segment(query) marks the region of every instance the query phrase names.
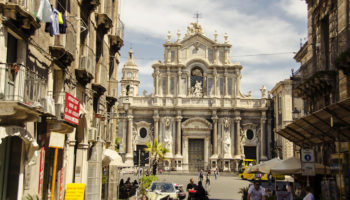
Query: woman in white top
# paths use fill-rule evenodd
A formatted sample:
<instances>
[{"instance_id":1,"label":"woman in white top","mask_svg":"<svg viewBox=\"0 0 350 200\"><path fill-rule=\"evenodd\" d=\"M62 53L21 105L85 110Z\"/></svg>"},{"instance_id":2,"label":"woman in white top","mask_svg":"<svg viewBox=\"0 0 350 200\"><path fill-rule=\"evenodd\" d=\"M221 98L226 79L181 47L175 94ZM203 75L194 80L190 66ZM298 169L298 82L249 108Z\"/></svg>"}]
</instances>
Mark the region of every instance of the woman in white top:
<instances>
[{"instance_id":1,"label":"woman in white top","mask_svg":"<svg viewBox=\"0 0 350 200\"><path fill-rule=\"evenodd\" d=\"M311 189L308 185L305 189L305 190L307 194L306 195L303 199L304 200L314 200L314 196L311 191Z\"/></svg>"}]
</instances>

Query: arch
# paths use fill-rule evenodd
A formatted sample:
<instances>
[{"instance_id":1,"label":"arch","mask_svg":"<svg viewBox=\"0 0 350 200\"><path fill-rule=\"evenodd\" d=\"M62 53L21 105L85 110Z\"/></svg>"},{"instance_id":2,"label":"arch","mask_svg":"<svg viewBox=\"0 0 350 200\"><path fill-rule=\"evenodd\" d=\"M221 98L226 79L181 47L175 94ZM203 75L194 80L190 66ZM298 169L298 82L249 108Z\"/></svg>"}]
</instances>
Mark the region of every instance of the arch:
<instances>
[{"instance_id":1,"label":"arch","mask_svg":"<svg viewBox=\"0 0 350 200\"><path fill-rule=\"evenodd\" d=\"M207 73L208 72L209 64L206 60L199 58L196 58L189 60L185 65L188 71L191 72L193 68L198 67L202 69L204 73Z\"/></svg>"},{"instance_id":2,"label":"arch","mask_svg":"<svg viewBox=\"0 0 350 200\"><path fill-rule=\"evenodd\" d=\"M193 118L191 118L186 120L186 121L182 123L182 129L185 130L193 130L204 131L208 131L212 130L212 124L210 122L203 118L197 117Z\"/></svg>"}]
</instances>

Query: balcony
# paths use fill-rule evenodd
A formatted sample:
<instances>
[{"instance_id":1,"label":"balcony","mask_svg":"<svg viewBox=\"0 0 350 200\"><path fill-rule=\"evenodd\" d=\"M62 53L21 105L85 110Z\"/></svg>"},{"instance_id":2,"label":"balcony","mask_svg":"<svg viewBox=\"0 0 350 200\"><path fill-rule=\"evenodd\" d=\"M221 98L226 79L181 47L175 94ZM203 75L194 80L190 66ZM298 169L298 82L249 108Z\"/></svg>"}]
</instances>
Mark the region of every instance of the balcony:
<instances>
[{"instance_id":1,"label":"balcony","mask_svg":"<svg viewBox=\"0 0 350 200\"><path fill-rule=\"evenodd\" d=\"M31 70L20 64L0 64L0 80L2 80L0 83L0 125L15 125L24 126L25 123L30 122L36 121L40 115L41 115L45 112L44 108L40 102L45 99L45 95L46 87L47 80Z\"/></svg>"},{"instance_id":2,"label":"balcony","mask_svg":"<svg viewBox=\"0 0 350 200\"><path fill-rule=\"evenodd\" d=\"M97 8L97 6L101 5L100 4L100 0L83 0L81 4L82 5L81 8L83 10L88 12L86 13L90 13Z\"/></svg>"},{"instance_id":3,"label":"balcony","mask_svg":"<svg viewBox=\"0 0 350 200\"><path fill-rule=\"evenodd\" d=\"M27 38L34 34L37 29L40 28L40 24L37 22L35 18L31 13L33 13L35 8L34 7L34 1L25 0L21 1L17 0L13 0L9 1L4 1L0 2L0 12L4 15L2 16L6 17L3 21L4 25L11 29L22 38Z\"/></svg>"},{"instance_id":4,"label":"balcony","mask_svg":"<svg viewBox=\"0 0 350 200\"><path fill-rule=\"evenodd\" d=\"M107 33L113 26L113 24L112 20L108 14L106 13L95 13L96 21L97 28L102 34L103 35Z\"/></svg>"},{"instance_id":5,"label":"balcony","mask_svg":"<svg viewBox=\"0 0 350 200\"><path fill-rule=\"evenodd\" d=\"M56 45L52 46L49 46L49 49L51 56L56 64L61 68L64 69L68 68L70 65L74 60L73 54L66 49L66 47L62 45Z\"/></svg>"},{"instance_id":6,"label":"balcony","mask_svg":"<svg viewBox=\"0 0 350 200\"><path fill-rule=\"evenodd\" d=\"M122 21L121 21L119 17L117 21L117 26L113 28L112 29L111 34L107 35L109 36L110 44L110 49L113 55L120 50L123 45L124 31L124 25Z\"/></svg>"},{"instance_id":7,"label":"balcony","mask_svg":"<svg viewBox=\"0 0 350 200\"><path fill-rule=\"evenodd\" d=\"M86 48L88 49L88 53L87 56L83 56L80 58L80 62L79 69L75 69L76 78L78 79L79 83L85 87L88 83L90 83L93 78L94 80L95 70L96 56L90 48Z\"/></svg>"},{"instance_id":8,"label":"balcony","mask_svg":"<svg viewBox=\"0 0 350 200\"><path fill-rule=\"evenodd\" d=\"M48 130L63 133L71 133L74 129L75 125L73 125L65 121L64 120L64 114L65 104L66 92L59 92L49 91L48 93L48 97L53 99L54 100L55 108L55 113L54 117L47 119L48 126Z\"/></svg>"}]
</instances>

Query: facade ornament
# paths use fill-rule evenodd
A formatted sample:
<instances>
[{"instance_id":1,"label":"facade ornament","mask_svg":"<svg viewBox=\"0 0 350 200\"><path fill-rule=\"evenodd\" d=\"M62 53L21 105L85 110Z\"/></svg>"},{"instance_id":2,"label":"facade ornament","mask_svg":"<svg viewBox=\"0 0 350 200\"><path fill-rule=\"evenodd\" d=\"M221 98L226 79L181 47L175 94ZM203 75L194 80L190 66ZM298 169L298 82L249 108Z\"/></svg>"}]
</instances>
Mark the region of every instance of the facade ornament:
<instances>
[{"instance_id":1,"label":"facade ornament","mask_svg":"<svg viewBox=\"0 0 350 200\"><path fill-rule=\"evenodd\" d=\"M226 32L224 36L225 42L226 45L228 42L228 34Z\"/></svg>"},{"instance_id":2,"label":"facade ornament","mask_svg":"<svg viewBox=\"0 0 350 200\"><path fill-rule=\"evenodd\" d=\"M200 25L197 23L191 23L191 25L187 27L187 34L185 35L192 35L197 33L202 34L204 34L202 29L201 25Z\"/></svg>"},{"instance_id":3,"label":"facade ornament","mask_svg":"<svg viewBox=\"0 0 350 200\"><path fill-rule=\"evenodd\" d=\"M214 36L214 40L216 44L218 41L217 39L218 35L216 30L215 29Z\"/></svg>"},{"instance_id":4,"label":"facade ornament","mask_svg":"<svg viewBox=\"0 0 350 200\"><path fill-rule=\"evenodd\" d=\"M226 128L224 132L224 142L223 140L224 148L224 157L228 157L226 156L229 155L230 155L231 145L231 141L230 132L228 128ZM231 156L227 156L229 157L231 157Z\"/></svg>"},{"instance_id":5,"label":"facade ornament","mask_svg":"<svg viewBox=\"0 0 350 200\"><path fill-rule=\"evenodd\" d=\"M192 86L192 94L196 97L202 97L203 95L202 90L202 86L201 81L200 83L197 79L196 82L194 86L193 88Z\"/></svg>"},{"instance_id":6,"label":"facade ornament","mask_svg":"<svg viewBox=\"0 0 350 200\"><path fill-rule=\"evenodd\" d=\"M177 41L180 41L181 33L179 29L177 32Z\"/></svg>"},{"instance_id":7,"label":"facade ornament","mask_svg":"<svg viewBox=\"0 0 350 200\"><path fill-rule=\"evenodd\" d=\"M172 150L172 142L173 142L171 129L170 127L171 121L169 117L166 117L164 122L165 126L165 135L164 139L165 147L170 150L169 151L171 154Z\"/></svg>"},{"instance_id":8,"label":"facade ornament","mask_svg":"<svg viewBox=\"0 0 350 200\"><path fill-rule=\"evenodd\" d=\"M248 91L247 97L252 97L252 91Z\"/></svg>"},{"instance_id":9,"label":"facade ornament","mask_svg":"<svg viewBox=\"0 0 350 200\"><path fill-rule=\"evenodd\" d=\"M230 122L228 118L225 118L224 121L224 128L227 129L229 128L230 124Z\"/></svg>"},{"instance_id":10,"label":"facade ornament","mask_svg":"<svg viewBox=\"0 0 350 200\"><path fill-rule=\"evenodd\" d=\"M262 95L262 98L266 98L266 87L265 88L264 84L260 90Z\"/></svg>"},{"instance_id":11,"label":"facade ornament","mask_svg":"<svg viewBox=\"0 0 350 200\"><path fill-rule=\"evenodd\" d=\"M167 38L168 38L167 42L170 43L171 41L171 32L169 30L168 33Z\"/></svg>"}]
</instances>

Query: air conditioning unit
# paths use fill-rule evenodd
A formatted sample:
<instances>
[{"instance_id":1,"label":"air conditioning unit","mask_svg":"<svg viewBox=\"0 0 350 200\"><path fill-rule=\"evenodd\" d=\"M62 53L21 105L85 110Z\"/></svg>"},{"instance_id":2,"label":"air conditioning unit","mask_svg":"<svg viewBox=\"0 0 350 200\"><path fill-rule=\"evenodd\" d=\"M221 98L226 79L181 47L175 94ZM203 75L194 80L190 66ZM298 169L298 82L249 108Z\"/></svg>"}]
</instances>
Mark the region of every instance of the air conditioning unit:
<instances>
[{"instance_id":1,"label":"air conditioning unit","mask_svg":"<svg viewBox=\"0 0 350 200\"><path fill-rule=\"evenodd\" d=\"M97 139L97 129L95 128L90 128L88 132L88 141L96 141Z\"/></svg>"},{"instance_id":2,"label":"air conditioning unit","mask_svg":"<svg viewBox=\"0 0 350 200\"><path fill-rule=\"evenodd\" d=\"M64 118L64 104L58 103L56 103L55 106L55 116L56 116L58 120L63 120Z\"/></svg>"},{"instance_id":3,"label":"air conditioning unit","mask_svg":"<svg viewBox=\"0 0 350 200\"><path fill-rule=\"evenodd\" d=\"M88 60L89 60L87 56L82 56L80 62L80 68L83 69L87 69L88 71Z\"/></svg>"},{"instance_id":4,"label":"air conditioning unit","mask_svg":"<svg viewBox=\"0 0 350 200\"><path fill-rule=\"evenodd\" d=\"M56 114L55 109L56 111L55 106L55 104L54 99L50 97L48 97L40 99L40 103L43 107L43 109L45 113L49 113L53 115L55 115Z\"/></svg>"}]
</instances>

